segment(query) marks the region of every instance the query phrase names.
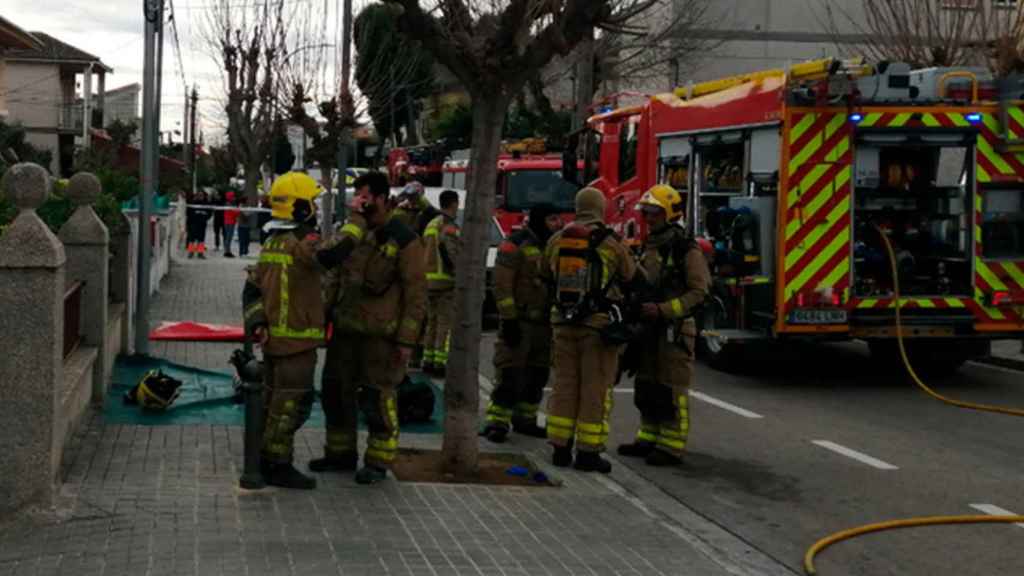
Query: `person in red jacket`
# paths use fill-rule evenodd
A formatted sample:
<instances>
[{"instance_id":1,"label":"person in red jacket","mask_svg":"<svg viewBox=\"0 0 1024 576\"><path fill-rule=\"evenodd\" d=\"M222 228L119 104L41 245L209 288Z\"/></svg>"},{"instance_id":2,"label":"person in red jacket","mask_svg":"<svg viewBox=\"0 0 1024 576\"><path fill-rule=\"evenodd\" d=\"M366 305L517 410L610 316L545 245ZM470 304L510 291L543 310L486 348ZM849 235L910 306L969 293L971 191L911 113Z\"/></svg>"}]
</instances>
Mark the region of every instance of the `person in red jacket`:
<instances>
[{"instance_id":1,"label":"person in red jacket","mask_svg":"<svg viewBox=\"0 0 1024 576\"><path fill-rule=\"evenodd\" d=\"M225 252L224 256L227 258L234 258L235 256L231 250L234 234L241 212L237 207L236 197L234 192L228 192L225 197L227 208L224 215L224 246Z\"/></svg>"}]
</instances>

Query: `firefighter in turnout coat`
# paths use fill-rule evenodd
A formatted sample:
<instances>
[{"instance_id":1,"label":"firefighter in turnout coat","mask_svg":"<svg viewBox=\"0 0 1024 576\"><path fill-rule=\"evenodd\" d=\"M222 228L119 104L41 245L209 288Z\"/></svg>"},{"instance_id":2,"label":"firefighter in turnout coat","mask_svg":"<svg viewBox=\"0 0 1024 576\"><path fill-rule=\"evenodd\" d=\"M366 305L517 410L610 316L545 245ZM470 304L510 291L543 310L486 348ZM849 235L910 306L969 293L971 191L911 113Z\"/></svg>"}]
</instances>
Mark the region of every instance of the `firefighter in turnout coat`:
<instances>
[{"instance_id":1,"label":"firefighter in turnout coat","mask_svg":"<svg viewBox=\"0 0 1024 576\"><path fill-rule=\"evenodd\" d=\"M544 438L547 431L536 423L538 408L550 375L552 334L550 322L551 301L548 288L541 278L544 250L551 235L561 227L561 218L553 206L540 205L531 209L526 226L510 235L499 247L494 274L494 294L501 323L494 355L496 382L486 414L486 426L481 434L493 442L504 442L510 429L526 435Z\"/></svg>"},{"instance_id":2,"label":"firefighter in turnout coat","mask_svg":"<svg viewBox=\"0 0 1024 576\"><path fill-rule=\"evenodd\" d=\"M694 358L696 331L695 312L707 297L711 283L710 273L705 256L696 243L678 223L682 217L683 201L679 193L669 185L658 185L646 192L636 208L642 211L650 234L644 245L641 262L655 301L642 303L646 329L640 342L639 368L635 384L634 401L641 414L642 420L634 442L618 447L619 455L646 458L646 463L653 466L679 465L687 443L690 425L689 410L689 390L694 378Z\"/></svg>"},{"instance_id":3,"label":"firefighter in turnout coat","mask_svg":"<svg viewBox=\"0 0 1024 576\"><path fill-rule=\"evenodd\" d=\"M576 194L576 220L553 236L546 247L542 274L554 291L554 306L552 311L554 382L547 410L547 436L554 449L552 463L563 468L573 463L572 446L576 448L575 469L610 473L611 463L601 457L609 432L609 416L612 406L612 387L617 377L620 344L605 340L605 330L612 321L612 314L621 301L623 288L632 282L637 271L633 257L612 231L604 226L605 200L603 193L593 188L584 188Z\"/></svg>"},{"instance_id":4,"label":"firefighter in turnout coat","mask_svg":"<svg viewBox=\"0 0 1024 576\"><path fill-rule=\"evenodd\" d=\"M310 489L315 487L315 480L297 471L292 464L294 435L311 413L314 397L313 379L317 360L317 349L324 340L324 313L321 296L321 271L338 266L348 257L355 245L352 237L326 250L320 249L320 238L316 232L315 197L320 193L316 182L305 174L290 173L277 178L271 192L272 221L267 225L269 236L264 244L258 265L251 267L243 293L244 320L247 333L261 346L264 354L265 414L262 451L262 471L267 484L289 488Z\"/></svg>"},{"instance_id":5,"label":"firefighter in turnout coat","mask_svg":"<svg viewBox=\"0 0 1024 576\"><path fill-rule=\"evenodd\" d=\"M449 349L449 337L455 306L454 290L455 286L455 267L461 247L460 230L456 220L460 202L458 192L447 190L440 195L441 213L427 225L423 235L425 249L428 295L428 318L424 344L423 371L441 377L445 375Z\"/></svg>"},{"instance_id":6,"label":"firefighter in turnout coat","mask_svg":"<svg viewBox=\"0 0 1024 576\"><path fill-rule=\"evenodd\" d=\"M392 218L388 182L384 173L372 172L357 179L354 186L357 193L355 211L365 219L368 231L343 266L333 308L334 336L329 346L323 381L322 400L327 422L325 457L310 462L310 469L319 472L352 470L357 462L357 422L360 411L365 417L370 432L362 467L355 476L358 483L371 484L384 480L398 449L399 431L396 390L405 375L408 361L417 343L425 313L426 275L423 247L416 234L398 219Z\"/></svg>"}]
</instances>

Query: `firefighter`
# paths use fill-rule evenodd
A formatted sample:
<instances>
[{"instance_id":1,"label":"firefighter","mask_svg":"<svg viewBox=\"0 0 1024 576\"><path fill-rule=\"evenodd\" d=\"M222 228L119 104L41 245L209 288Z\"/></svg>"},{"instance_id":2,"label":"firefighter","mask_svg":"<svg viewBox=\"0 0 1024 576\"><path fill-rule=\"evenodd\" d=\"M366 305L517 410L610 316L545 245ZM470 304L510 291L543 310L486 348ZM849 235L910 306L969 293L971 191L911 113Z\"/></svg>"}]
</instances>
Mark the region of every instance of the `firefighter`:
<instances>
[{"instance_id":1,"label":"firefighter","mask_svg":"<svg viewBox=\"0 0 1024 576\"><path fill-rule=\"evenodd\" d=\"M553 236L546 247L542 273L549 285L554 288L554 305L552 310L554 379L553 390L548 403L547 436L554 449L552 463L562 468L573 464L572 448L575 442L576 455L575 468L584 471L611 472L611 463L601 457L609 433L608 420L612 405L611 390L617 376L620 344L605 340L604 335L621 300L623 288L633 282L637 269L632 256L614 233L604 225L605 199L602 191L587 187L576 193L576 220Z\"/></svg>"},{"instance_id":2,"label":"firefighter","mask_svg":"<svg viewBox=\"0 0 1024 576\"><path fill-rule=\"evenodd\" d=\"M679 225L683 212L683 199L675 189L666 185L658 185L645 192L636 208L642 212L649 232L640 257L654 301L642 303L642 312L646 328L639 347L639 368L635 384L634 402L641 414L641 425L633 443L619 446L618 453L624 456L646 458L646 464L653 466L679 465L686 446L689 430L689 388L694 379L694 358L696 330L694 315L709 294L711 279L706 257L693 238Z\"/></svg>"},{"instance_id":3,"label":"firefighter","mask_svg":"<svg viewBox=\"0 0 1024 576\"><path fill-rule=\"evenodd\" d=\"M486 414L486 425L482 434L493 442L504 442L511 428L522 435L546 438L546 430L536 424L537 411L550 375L551 335L550 319L551 303L547 287L540 279L544 250L551 235L561 228L561 218L553 206L539 205L531 209L526 226L512 234L500 245L495 267L494 292L501 323L494 355L496 382Z\"/></svg>"},{"instance_id":4,"label":"firefighter","mask_svg":"<svg viewBox=\"0 0 1024 576\"><path fill-rule=\"evenodd\" d=\"M425 232L426 226L440 214L425 196L425 188L421 182L413 180L406 184L395 200L397 204L396 208L392 211L392 217L400 221L422 238ZM426 363L424 344L426 333L426 323L425 321L417 340L417 346L412 357L411 368L424 368Z\"/></svg>"},{"instance_id":5,"label":"firefighter","mask_svg":"<svg viewBox=\"0 0 1024 576\"><path fill-rule=\"evenodd\" d=\"M451 321L455 306L454 292L455 280L455 266L461 246L460 230L456 220L460 201L458 193L451 190L446 190L440 195L441 213L426 226L423 237L426 261L428 300L428 319L425 337L423 363L423 371L444 378L448 356Z\"/></svg>"},{"instance_id":6,"label":"firefighter","mask_svg":"<svg viewBox=\"0 0 1024 576\"><path fill-rule=\"evenodd\" d=\"M415 233L398 219L392 218L387 177L377 171L359 177L354 184L357 195L354 208L365 220L368 232L342 267L340 286L333 310L334 337L329 345L322 392L322 400L327 422L327 438L324 457L310 462L310 469L317 472L352 470L357 462L357 423L359 412L364 415L369 429L369 437L362 467L355 476L359 484L373 484L385 479L398 447L399 429L395 390L405 375L407 362L416 345L425 313L426 275L422 245Z\"/></svg>"},{"instance_id":7,"label":"firefighter","mask_svg":"<svg viewBox=\"0 0 1024 576\"><path fill-rule=\"evenodd\" d=\"M330 249L322 250L316 228L315 199L320 189L313 179L303 173L288 173L275 180L271 193L272 221L267 225L269 236L263 247L259 263L250 269L243 293L245 330L262 348L264 353L265 415L262 451L262 471L268 484L285 488L313 489L316 480L299 472L292 466L294 434L308 418L314 401L313 379L317 361L317 349L324 339L324 317L320 286L322 269L337 266L347 258L354 246L352 241L340 242Z\"/></svg>"},{"instance_id":8,"label":"firefighter","mask_svg":"<svg viewBox=\"0 0 1024 576\"><path fill-rule=\"evenodd\" d=\"M425 189L422 183L418 181L412 181L405 185L397 199L398 204L392 214L394 218L398 219L418 235L422 237L426 227L431 221L439 215L438 211L425 196Z\"/></svg>"}]
</instances>

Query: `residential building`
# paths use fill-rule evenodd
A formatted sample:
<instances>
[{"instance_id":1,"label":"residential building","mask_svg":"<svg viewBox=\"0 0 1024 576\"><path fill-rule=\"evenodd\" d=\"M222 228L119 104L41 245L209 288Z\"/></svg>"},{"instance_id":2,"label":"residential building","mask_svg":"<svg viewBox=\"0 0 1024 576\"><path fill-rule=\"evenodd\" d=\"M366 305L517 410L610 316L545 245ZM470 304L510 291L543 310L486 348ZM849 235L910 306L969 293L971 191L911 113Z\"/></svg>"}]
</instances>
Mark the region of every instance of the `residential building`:
<instances>
[{"instance_id":1,"label":"residential building","mask_svg":"<svg viewBox=\"0 0 1024 576\"><path fill-rule=\"evenodd\" d=\"M26 131L26 140L38 148L51 150L54 154L53 164L49 168L54 175L69 175L72 168L76 142L88 147L91 137L88 127L104 127L103 116L105 93L105 75L114 71L95 56L41 32L31 32L41 45L31 48L9 49L6 54L7 105L11 119L21 123ZM75 102L79 81L86 101L80 104ZM92 102L94 75L98 81L98 102ZM91 119L87 126L82 121L83 116Z\"/></svg>"},{"instance_id":2,"label":"residential building","mask_svg":"<svg viewBox=\"0 0 1024 576\"><path fill-rule=\"evenodd\" d=\"M708 9L709 28L694 33L702 40L703 55L683 55L679 70L679 85L691 80L696 82L765 69L784 68L793 63L855 51L855 46L865 40L866 22L862 0L717 0ZM683 6L690 0L676 0L678 6Z\"/></svg>"},{"instance_id":3,"label":"residential building","mask_svg":"<svg viewBox=\"0 0 1024 576\"><path fill-rule=\"evenodd\" d=\"M120 121L124 123L134 123L141 129L142 122L140 114L140 105L142 86L138 83L134 83L112 89L106 92L103 99L103 118L105 126L115 121Z\"/></svg>"},{"instance_id":4,"label":"residential building","mask_svg":"<svg viewBox=\"0 0 1024 576\"><path fill-rule=\"evenodd\" d=\"M42 48L41 44L27 32L0 15L0 119L6 119L9 113L7 102L8 98L8 92L11 86L7 78L6 67L6 55L11 50L25 50Z\"/></svg>"}]
</instances>

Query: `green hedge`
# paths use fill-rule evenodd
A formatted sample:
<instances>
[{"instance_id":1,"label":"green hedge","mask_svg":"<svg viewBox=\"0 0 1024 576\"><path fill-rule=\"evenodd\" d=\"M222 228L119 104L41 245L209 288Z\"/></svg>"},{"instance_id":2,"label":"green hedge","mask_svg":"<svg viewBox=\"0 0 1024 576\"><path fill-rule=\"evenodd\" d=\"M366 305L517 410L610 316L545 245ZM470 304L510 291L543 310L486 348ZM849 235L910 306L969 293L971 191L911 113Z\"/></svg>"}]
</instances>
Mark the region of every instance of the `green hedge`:
<instances>
[{"instance_id":1,"label":"green hedge","mask_svg":"<svg viewBox=\"0 0 1024 576\"><path fill-rule=\"evenodd\" d=\"M111 232L115 232L125 223L120 215L121 203L137 195L138 189L138 179L112 170L102 170L95 172L102 185L102 194L94 206L95 211ZM68 179L55 180L51 196L37 212L40 217L55 234L71 216L73 207L66 194ZM16 208L4 198L0 198L0 234L18 214Z\"/></svg>"}]
</instances>

